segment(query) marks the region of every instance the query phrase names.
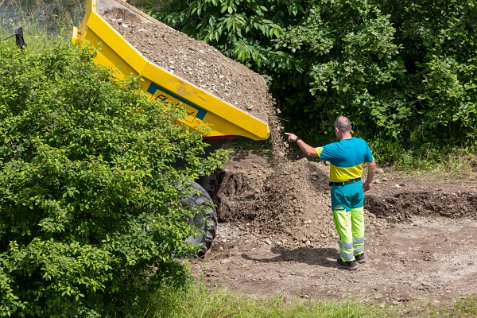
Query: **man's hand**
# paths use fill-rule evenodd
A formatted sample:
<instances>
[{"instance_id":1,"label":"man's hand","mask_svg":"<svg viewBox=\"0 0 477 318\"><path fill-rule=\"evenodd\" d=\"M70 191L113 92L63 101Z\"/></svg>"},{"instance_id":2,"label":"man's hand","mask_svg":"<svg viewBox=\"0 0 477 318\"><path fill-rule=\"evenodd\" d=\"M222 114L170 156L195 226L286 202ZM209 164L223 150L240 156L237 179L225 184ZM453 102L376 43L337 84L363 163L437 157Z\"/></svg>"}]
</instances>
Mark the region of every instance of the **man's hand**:
<instances>
[{"instance_id":1,"label":"man's hand","mask_svg":"<svg viewBox=\"0 0 477 318\"><path fill-rule=\"evenodd\" d=\"M367 182L364 182L363 185L363 189L365 193L366 193L371 190L371 184Z\"/></svg>"},{"instance_id":2,"label":"man's hand","mask_svg":"<svg viewBox=\"0 0 477 318\"><path fill-rule=\"evenodd\" d=\"M318 155L315 148L311 146L306 143L300 138L294 134L292 133L285 133L288 137L288 141L296 143L299 148L300 148L302 152L309 156L313 157L317 157Z\"/></svg>"},{"instance_id":3,"label":"man's hand","mask_svg":"<svg viewBox=\"0 0 477 318\"><path fill-rule=\"evenodd\" d=\"M291 133L286 133L284 134L288 136L288 141L291 142L296 142L298 138L295 134Z\"/></svg>"}]
</instances>

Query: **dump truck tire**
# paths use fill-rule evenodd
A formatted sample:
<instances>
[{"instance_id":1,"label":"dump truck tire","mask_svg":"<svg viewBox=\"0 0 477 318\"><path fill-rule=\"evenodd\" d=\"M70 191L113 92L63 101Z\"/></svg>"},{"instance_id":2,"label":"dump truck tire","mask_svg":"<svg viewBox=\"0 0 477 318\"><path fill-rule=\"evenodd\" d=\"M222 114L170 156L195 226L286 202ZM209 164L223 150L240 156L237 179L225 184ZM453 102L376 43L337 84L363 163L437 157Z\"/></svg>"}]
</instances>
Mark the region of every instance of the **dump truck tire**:
<instances>
[{"instance_id":1,"label":"dump truck tire","mask_svg":"<svg viewBox=\"0 0 477 318\"><path fill-rule=\"evenodd\" d=\"M218 221L217 214L213 201L207 192L199 184L195 183L193 185L193 192L191 197L183 201L184 206L201 205L205 205L205 213L197 215L190 222L199 229L199 234L189 236L186 241L196 247L200 247L201 248L197 256L199 257L203 257L211 247L216 234Z\"/></svg>"}]
</instances>

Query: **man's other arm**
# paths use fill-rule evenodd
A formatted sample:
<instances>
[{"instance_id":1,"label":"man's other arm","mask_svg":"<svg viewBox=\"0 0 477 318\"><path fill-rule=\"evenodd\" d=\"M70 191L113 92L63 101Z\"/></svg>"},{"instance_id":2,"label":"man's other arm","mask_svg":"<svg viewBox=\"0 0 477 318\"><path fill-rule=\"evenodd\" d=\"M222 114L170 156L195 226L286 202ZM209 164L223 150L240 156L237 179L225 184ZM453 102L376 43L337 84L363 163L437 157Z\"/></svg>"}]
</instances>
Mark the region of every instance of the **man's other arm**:
<instances>
[{"instance_id":1,"label":"man's other arm","mask_svg":"<svg viewBox=\"0 0 477 318\"><path fill-rule=\"evenodd\" d=\"M369 191L371 188L372 181L376 172L376 164L373 160L372 162L368 162L367 165L368 169L367 170L367 175L366 180L363 184L363 188L365 192Z\"/></svg>"}]
</instances>

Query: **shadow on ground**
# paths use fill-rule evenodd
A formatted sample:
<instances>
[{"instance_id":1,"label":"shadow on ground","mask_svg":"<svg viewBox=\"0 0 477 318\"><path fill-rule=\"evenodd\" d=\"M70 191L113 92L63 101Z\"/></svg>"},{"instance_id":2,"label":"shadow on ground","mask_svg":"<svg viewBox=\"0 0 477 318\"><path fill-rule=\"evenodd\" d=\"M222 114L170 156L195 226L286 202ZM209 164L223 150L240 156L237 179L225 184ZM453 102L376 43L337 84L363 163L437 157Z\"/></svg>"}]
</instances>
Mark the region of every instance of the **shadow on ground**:
<instances>
[{"instance_id":1,"label":"shadow on ground","mask_svg":"<svg viewBox=\"0 0 477 318\"><path fill-rule=\"evenodd\" d=\"M304 263L310 265L317 265L325 267L337 267L336 260L338 256L337 250L332 248L310 248L302 247L294 249L289 249L282 247L272 247L271 250L272 253L277 254L277 256L270 258L258 258L252 257L246 254L242 254L243 259L252 260L258 262L266 263L283 262L291 262Z\"/></svg>"}]
</instances>

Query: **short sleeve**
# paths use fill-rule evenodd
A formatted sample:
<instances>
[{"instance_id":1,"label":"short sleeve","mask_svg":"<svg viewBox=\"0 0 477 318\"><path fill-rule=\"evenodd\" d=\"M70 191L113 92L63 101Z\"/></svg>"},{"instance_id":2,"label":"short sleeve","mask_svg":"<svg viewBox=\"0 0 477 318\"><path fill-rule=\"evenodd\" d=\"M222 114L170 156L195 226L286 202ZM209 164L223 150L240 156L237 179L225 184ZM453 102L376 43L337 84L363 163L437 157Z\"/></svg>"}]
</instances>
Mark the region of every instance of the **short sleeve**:
<instances>
[{"instance_id":1,"label":"short sleeve","mask_svg":"<svg viewBox=\"0 0 477 318\"><path fill-rule=\"evenodd\" d=\"M329 145L324 145L326 146L316 148L319 159L324 160L330 160L333 158L334 154L335 153L333 144L327 144Z\"/></svg>"},{"instance_id":2,"label":"short sleeve","mask_svg":"<svg viewBox=\"0 0 477 318\"><path fill-rule=\"evenodd\" d=\"M365 158L365 162L373 162L374 160L374 158L371 150L367 143L366 144L366 149Z\"/></svg>"}]
</instances>

